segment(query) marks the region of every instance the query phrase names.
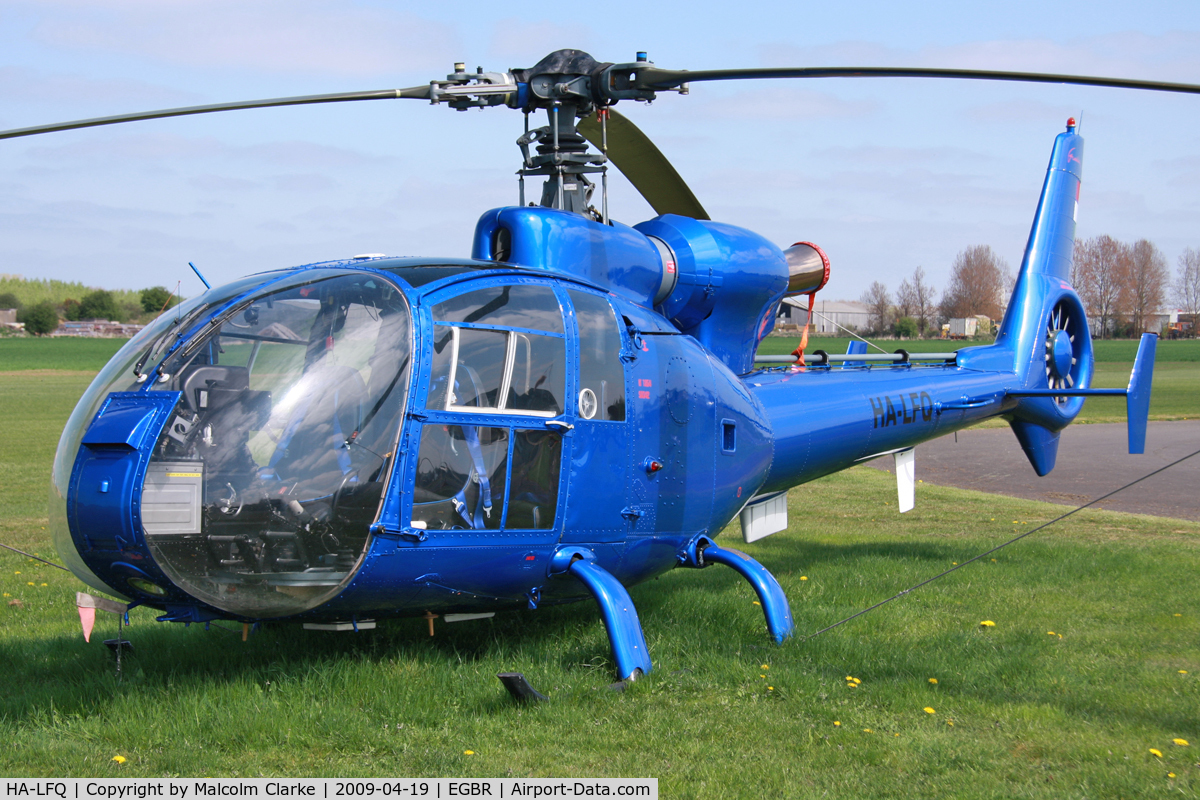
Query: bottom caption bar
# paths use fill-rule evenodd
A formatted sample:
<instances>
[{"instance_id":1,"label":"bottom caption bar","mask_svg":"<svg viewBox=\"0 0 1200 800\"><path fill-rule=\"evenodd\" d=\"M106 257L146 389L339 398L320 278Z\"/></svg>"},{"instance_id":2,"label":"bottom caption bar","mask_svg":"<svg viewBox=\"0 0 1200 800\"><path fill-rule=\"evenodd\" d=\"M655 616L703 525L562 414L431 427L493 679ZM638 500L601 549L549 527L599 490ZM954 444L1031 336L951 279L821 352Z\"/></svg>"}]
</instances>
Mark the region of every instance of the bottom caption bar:
<instances>
[{"instance_id":1,"label":"bottom caption bar","mask_svg":"<svg viewBox=\"0 0 1200 800\"><path fill-rule=\"evenodd\" d=\"M343 779L170 779L132 778L82 779L0 779L1 798L46 798L61 800L143 800L147 798L173 798L181 800L215 797L350 799L375 798L563 798L596 797L658 798L658 779L566 779L534 778L410 779L406 778L349 780Z\"/></svg>"}]
</instances>

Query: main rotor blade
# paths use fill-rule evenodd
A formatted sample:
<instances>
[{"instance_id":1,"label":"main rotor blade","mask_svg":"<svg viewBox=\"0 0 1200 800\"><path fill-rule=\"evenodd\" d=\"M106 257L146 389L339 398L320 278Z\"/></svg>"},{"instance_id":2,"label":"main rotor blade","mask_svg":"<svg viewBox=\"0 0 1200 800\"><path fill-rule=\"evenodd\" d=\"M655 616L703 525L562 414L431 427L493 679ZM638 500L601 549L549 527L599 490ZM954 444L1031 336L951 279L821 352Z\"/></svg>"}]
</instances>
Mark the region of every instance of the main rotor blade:
<instances>
[{"instance_id":1,"label":"main rotor blade","mask_svg":"<svg viewBox=\"0 0 1200 800\"><path fill-rule=\"evenodd\" d=\"M635 187L658 215L670 213L706 220L711 218L680 175L653 142L633 123L614 109L608 108L609 118L607 128L607 154L610 160ZM602 149L602 125L594 115L578 122L577 131L598 149Z\"/></svg>"},{"instance_id":2,"label":"main rotor blade","mask_svg":"<svg viewBox=\"0 0 1200 800\"><path fill-rule=\"evenodd\" d=\"M673 88L685 83L706 81L782 78L881 77L949 78L1086 85L1158 91L1200 94L1200 85L1152 81L1071 75L960 69L847 67L772 68L689 71L660 69L656 67L647 67L639 70L631 83L638 88L656 90Z\"/></svg>"},{"instance_id":3,"label":"main rotor blade","mask_svg":"<svg viewBox=\"0 0 1200 800\"><path fill-rule=\"evenodd\" d=\"M141 112L0 131L0 139L6 139L83 128L162 118L259 108L326 103L407 98L429 99L430 85L409 88L301 96L196 106Z\"/></svg>"}]
</instances>

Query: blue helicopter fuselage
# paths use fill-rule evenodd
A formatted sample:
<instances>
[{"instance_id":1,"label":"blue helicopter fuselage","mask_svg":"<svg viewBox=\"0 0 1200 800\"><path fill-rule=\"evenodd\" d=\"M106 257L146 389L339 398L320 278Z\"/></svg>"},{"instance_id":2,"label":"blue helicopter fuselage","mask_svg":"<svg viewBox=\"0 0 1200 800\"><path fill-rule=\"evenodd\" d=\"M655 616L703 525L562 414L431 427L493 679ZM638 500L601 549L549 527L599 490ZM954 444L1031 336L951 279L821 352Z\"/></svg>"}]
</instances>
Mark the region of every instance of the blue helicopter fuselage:
<instances>
[{"instance_id":1,"label":"blue helicopter fuselage","mask_svg":"<svg viewBox=\"0 0 1200 800\"><path fill-rule=\"evenodd\" d=\"M788 269L782 250L755 234L732 226L667 214L632 228L547 208L505 208L487 212L477 225L472 260L362 258L258 275L212 291L163 316L122 349L82 398L60 441L51 494L51 517L59 552L78 577L95 587L163 610L170 621L289 619L338 620L493 611L584 599L590 590L569 574L571 561L584 557L626 586L694 560L697 542L715 537L749 501L994 417L1008 418L1039 473L1052 467L1058 432L1076 415L1081 398L1013 397L1012 391L1046 388L1051 355L1059 360L1056 375L1082 390L1092 378L1090 340L1078 297L1066 282L1083 141L1071 129L1058 137L1019 282L996 344L962 351L953 363L754 368L756 352L788 287Z\"/></svg>"}]
</instances>

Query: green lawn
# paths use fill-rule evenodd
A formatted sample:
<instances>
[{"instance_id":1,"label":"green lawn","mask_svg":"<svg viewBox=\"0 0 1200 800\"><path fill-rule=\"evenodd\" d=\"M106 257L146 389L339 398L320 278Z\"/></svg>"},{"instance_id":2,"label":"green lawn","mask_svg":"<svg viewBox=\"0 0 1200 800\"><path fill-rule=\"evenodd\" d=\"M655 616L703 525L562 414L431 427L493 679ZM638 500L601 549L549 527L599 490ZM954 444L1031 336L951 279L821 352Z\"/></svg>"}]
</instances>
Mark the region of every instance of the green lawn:
<instances>
[{"instance_id":1,"label":"green lawn","mask_svg":"<svg viewBox=\"0 0 1200 800\"><path fill-rule=\"evenodd\" d=\"M128 340L107 338L77 338L71 337L43 338L26 337L22 338L0 338L0 372L34 370L98 371Z\"/></svg>"},{"instance_id":2,"label":"green lawn","mask_svg":"<svg viewBox=\"0 0 1200 800\"><path fill-rule=\"evenodd\" d=\"M728 569L680 570L632 589L654 662L654 673L622 693L610 691L611 659L597 607L586 603L439 627L431 639L423 620L396 620L359 634L319 634L273 624L243 643L234 631L153 623L154 612L135 608L129 633L137 649L119 683L101 639L114 635L113 618L100 618L90 646L81 638L72 592L83 588L70 574L0 551L0 658L7 686L0 696L0 774L8 776L255 776L260 775L657 777L662 797L1196 797L1200 785L1200 524L1090 510L821 637L772 644L750 587ZM915 511L897 515L892 476L861 467L793 490L789 531L743 546L735 523L721 541L748 551L773 571L789 596L800 634L813 632L1056 515L1061 507L921 484ZM86 372L0 373L0 541L51 557L43 501L54 444L71 405L88 381ZM512 704L493 675L522 670L552 702L527 709Z\"/></svg>"}]
</instances>

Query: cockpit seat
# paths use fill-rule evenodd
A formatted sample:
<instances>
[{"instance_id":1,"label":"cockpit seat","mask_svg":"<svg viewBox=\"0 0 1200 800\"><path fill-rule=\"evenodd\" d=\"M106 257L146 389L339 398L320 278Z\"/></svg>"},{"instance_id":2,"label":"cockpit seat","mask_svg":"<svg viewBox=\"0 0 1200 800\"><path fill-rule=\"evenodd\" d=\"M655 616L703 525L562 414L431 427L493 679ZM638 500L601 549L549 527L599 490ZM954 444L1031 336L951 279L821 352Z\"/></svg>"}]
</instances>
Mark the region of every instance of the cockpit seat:
<instances>
[{"instance_id":1,"label":"cockpit seat","mask_svg":"<svg viewBox=\"0 0 1200 800\"><path fill-rule=\"evenodd\" d=\"M249 388L249 372L246 367L219 365L201 365L190 367L185 373L180 383L185 403L196 413L203 413L208 409L215 406L214 399L226 399ZM216 397L212 396L214 391L219 393Z\"/></svg>"},{"instance_id":2,"label":"cockpit seat","mask_svg":"<svg viewBox=\"0 0 1200 800\"><path fill-rule=\"evenodd\" d=\"M359 371L347 366L328 366L310 370L291 391L298 399L287 412L287 420L277 420L283 428L275 451L268 466L281 481L297 484L296 494L301 502L329 495L337 491L344 481L351 478L354 467L351 449L345 444L361 424L366 411L367 391Z\"/></svg>"}]
</instances>

